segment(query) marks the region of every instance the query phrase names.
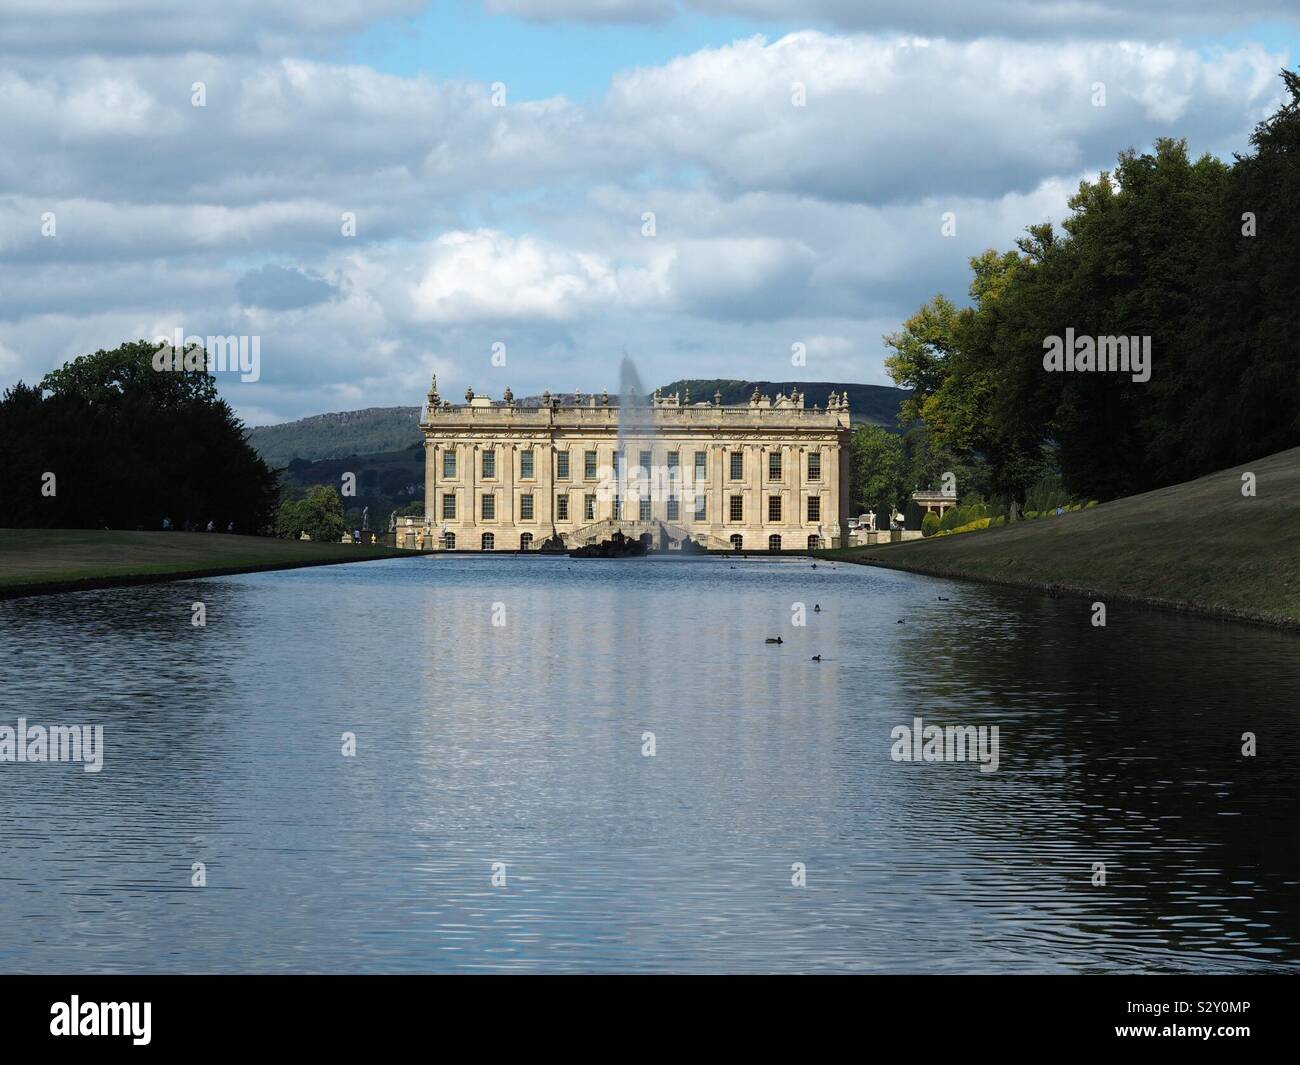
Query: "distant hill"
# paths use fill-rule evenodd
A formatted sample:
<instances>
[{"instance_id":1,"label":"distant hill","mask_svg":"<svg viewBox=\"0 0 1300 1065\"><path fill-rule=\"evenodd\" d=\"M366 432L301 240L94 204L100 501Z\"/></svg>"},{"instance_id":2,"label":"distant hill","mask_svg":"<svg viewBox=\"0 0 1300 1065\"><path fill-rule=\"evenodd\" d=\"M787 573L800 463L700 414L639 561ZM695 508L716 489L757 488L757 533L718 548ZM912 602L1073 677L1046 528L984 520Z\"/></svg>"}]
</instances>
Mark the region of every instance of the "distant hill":
<instances>
[{"instance_id":1,"label":"distant hill","mask_svg":"<svg viewBox=\"0 0 1300 1065\"><path fill-rule=\"evenodd\" d=\"M421 408L402 406L315 415L287 423L249 429L249 442L273 468L286 466L295 458L312 461L403 450L420 441L418 422Z\"/></svg>"},{"instance_id":2,"label":"distant hill","mask_svg":"<svg viewBox=\"0 0 1300 1065\"><path fill-rule=\"evenodd\" d=\"M294 458L312 461L402 451L421 441L418 425L420 407L402 406L323 414L275 425L250 428L249 440L267 462L275 467L286 467ZM805 393L807 402L825 406L830 391L848 392L853 423L872 423L897 431L898 408L911 391L877 385L793 381L775 382L726 379L676 381L662 387L664 394L690 389L692 402L711 401L716 391L721 391L724 405L746 405L756 385L763 394L789 393L794 387ZM540 397L526 397L521 403L540 403Z\"/></svg>"},{"instance_id":3,"label":"distant hill","mask_svg":"<svg viewBox=\"0 0 1300 1065\"><path fill-rule=\"evenodd\" d=\"M370 528L386 530L391 513L423 512L424 492L425 452L420 442L399 450L308 460L297 457L289 462L282 476L282 483L291 498L298 498L314 485L340 486L344 474L351 473L356 479L356 495L344 499L345 518L349 528L359 528L362 523L362 509L369 508Z\"/></svg>"},{"instance_id":4,"label":"distant hill","mask_svg":"<svg viewBox=\"0 0 1300 1065\"><path fill-rule=\"evenodd\" d=\"M672 394L689 388L692 402L711 401L716 392L721 392L723 405L743 405L748 403L756 386L762 394L773 396L778 392L788 394L796 388L805 395L808 406L815 403L824 408L830 392L848 392L852 422L880 425L899 432L898 413L902 402L911 394L911 390L885 386L847 383L791 381L748 381L729 379L689 379L675 381L662 387L662 392Z\"/></svg>"}]
</instances>

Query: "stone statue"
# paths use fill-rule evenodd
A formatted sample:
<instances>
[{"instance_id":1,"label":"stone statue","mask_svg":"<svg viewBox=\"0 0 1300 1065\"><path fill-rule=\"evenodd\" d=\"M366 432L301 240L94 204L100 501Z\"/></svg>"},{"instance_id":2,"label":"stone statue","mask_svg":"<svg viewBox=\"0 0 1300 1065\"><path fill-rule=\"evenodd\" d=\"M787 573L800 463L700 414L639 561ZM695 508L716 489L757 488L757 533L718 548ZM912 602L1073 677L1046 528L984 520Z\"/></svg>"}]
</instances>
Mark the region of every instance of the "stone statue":
<instances>
[{"instance_id":1,"label":"stone statue","mask_svg":"<svg viewBox=\"0 0 1300 1065\"><path fill-rule=\"evenodd\" d=\"M390 513L389 530L387 530L391 533L395 532L396 526L396 512L395 510Z\"/></svg>"},{"instance_id":2,"label":"stone statue","mask_svg":"<svg viewBox=\"0 0 1300 1065\"><path fill-rule=\"evenodd\" d=\"M364 506L362 514L362 525L361 527L363 531L369 531L368 518L368 506Z\"/></svg>"}]
</instances>

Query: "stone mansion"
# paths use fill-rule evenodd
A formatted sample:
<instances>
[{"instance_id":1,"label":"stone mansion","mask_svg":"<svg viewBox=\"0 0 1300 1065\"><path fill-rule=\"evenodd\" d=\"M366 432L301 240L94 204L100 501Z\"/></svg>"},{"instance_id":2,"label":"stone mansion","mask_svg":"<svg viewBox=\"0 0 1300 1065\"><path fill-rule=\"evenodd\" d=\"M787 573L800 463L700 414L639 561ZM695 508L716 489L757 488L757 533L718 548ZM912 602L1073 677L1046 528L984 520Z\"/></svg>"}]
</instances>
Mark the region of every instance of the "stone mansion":
<instances>
[{"instance_id":1,"label":"stone mansion","mask_svg":"<svg viewBox=\"0 0 1300 1065\"><path fill-rule=\"evenodd\" d=\"M745 406L722 406L720 395L692 404L689 393L626 398L577 394L517 404L508 388L500 402L467 390L463 406L442 400L434 377L420 426L425 438L425 519L402 518L395 533L398 547L452 550L508 550L575 547L609 538L616 529L633 538L646 531L669 550L689 538L707 549L758 551L836 547L847 543L850 415L846 396L831 394L826 409L806 406L802 394L763 396L756 390Z\"/></svg>"}]
</instances>

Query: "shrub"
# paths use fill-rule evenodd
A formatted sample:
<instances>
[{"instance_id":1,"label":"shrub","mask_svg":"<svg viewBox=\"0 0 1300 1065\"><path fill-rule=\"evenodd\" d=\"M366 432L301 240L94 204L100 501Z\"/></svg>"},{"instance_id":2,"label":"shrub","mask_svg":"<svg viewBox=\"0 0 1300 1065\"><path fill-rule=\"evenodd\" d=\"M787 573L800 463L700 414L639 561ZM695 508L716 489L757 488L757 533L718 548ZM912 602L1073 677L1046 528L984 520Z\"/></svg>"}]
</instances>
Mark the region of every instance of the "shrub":
<instances>
[{"instance_id":1,"label":"shrub","mask_svg":"<svg viewBox=\"0 0 1300 1065\"><path fill-rule=\"evenodd\" d=\"M1063 484L1060 475L1052 473L1043 476L1026 491L1025 506L1039 516L1054 513L1056 507L1070 503L1070 497Z\"/></svg>"},{"instance_id":2,"label":"shrub","mask_svg":"<svg viewBox=\"0 0 1300 1065\"><path fill-rule=\"evenodd\" d=\"M275 534L283 538L297 539L304 530L313 540L321 542L338 542L346 530L340 497L332 486L317 486L312 488L305 499L286 501L277 511L275 523Z\"/></svg>"}]
</instances>

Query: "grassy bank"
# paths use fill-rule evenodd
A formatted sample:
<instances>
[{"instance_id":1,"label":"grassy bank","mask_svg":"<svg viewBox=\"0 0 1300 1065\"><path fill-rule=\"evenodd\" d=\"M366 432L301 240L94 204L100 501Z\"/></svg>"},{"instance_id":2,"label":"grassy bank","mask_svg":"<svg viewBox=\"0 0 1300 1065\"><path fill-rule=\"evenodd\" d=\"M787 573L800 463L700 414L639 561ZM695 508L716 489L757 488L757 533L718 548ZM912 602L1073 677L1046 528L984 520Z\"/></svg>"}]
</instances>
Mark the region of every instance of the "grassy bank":
<instances>
[{"instance_id":1,"label":"grassy bank","mask_svg":"<svg viewBox=\"0 0 1300 1065\"><path fill-rule=\"evenodd\" d=\"M411 556L414 552L364 545L331 544L213 533L103 531L83 530L0 529L0 598L246 572L334 564L370 559Z\"/></svg>"},{"instance_id":2,"label":"grassy bank","mask_svg":"<svg viewBox=\"0 0 1300 1065\"><path fill-rule=\"evenodd\" d=\"M1189 482L1107 503L1091 509L1006 527L898 544L826 551L827 557L942 576L982 580L1031 588L1300 628L1300 449L1293 449ZM1242 474L1251 471L1258 478L1255 498L1242 497Z\"/></svg>"}]
</instances>

